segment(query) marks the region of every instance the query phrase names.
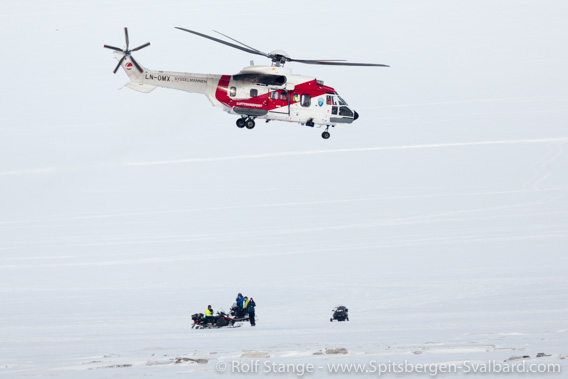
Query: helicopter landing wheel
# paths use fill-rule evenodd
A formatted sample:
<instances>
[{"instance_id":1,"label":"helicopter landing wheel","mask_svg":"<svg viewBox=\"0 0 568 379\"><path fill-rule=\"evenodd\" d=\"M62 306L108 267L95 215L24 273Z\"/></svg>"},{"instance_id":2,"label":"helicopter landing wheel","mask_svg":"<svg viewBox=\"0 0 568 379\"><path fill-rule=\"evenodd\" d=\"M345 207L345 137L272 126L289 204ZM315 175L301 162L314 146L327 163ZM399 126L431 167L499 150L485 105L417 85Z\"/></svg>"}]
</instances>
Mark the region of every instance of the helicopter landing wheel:
<instances>
[{"instance_id":1,"label":"helicopter landing wheel","mask_svg":"<svg viewBox=\"0 0 568 379\"><path fill-rule=\"evenodd\" d=\"M253 129L255 127L255 123L254 119L250 118L245 121L245 125L247 129Z\"/></svg>"},{"instance_id":2,"label":"helicopter landing wheel","mask_svg":"<svg viewBox=\"0 0 568 379\"><path fill-rule=\"evenodd\" d=\"M237 118L236 124L238 128L243 128L245 125L245 119L243 118L239 118L238 120Z\"/></svg>"},{"instance_id":3,"label":"helicopter landing wheel","mask_svg":"<svg viewBox=\"0 0 568 379\"><path fill-rule=\"evenodd\" d=\"M322 138L325 139L329 139L330 137L330 133L328 131L324 131L322 134Z\"/></svg>"}]
</instances>

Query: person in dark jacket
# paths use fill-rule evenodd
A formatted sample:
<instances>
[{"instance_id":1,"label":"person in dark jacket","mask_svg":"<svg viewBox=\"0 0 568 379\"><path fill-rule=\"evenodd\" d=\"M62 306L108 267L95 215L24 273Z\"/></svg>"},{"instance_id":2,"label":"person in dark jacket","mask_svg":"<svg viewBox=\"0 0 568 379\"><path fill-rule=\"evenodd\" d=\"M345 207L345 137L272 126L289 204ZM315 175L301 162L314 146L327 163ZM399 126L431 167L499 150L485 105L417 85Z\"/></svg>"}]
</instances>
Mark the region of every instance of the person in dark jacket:
<instances>
[{"instance_id":1,"label":"person in dark jacket","mask_svg":"<svg viewBox=\"0 0 568 379\"><path fill-rule=\"evenodd\" d=\"M255 326L256 325L255 320L255 307L256 305L252 297L251 297L248 302L247 310L249 315L249 319L251 326Z\"/></svg>"}]
</instances>

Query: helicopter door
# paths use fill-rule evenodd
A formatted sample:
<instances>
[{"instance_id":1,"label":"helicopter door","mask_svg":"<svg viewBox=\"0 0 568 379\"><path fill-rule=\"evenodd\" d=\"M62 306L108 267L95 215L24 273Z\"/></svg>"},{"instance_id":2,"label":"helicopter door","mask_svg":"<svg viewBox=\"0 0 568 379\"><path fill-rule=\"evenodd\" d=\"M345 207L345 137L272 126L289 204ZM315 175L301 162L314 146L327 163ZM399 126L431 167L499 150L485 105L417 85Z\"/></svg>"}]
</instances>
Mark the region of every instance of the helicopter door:
<instances>
[{"instance_id":1,"label":"helicopter door","mask_svg":"<svg viewBox=\"0 0 568 379\"><path fill-rule=\"evenodd\" d=\"M290 95L289 91L270 91L268 99L268 108L270 113L275 113L289 115L290 113Z\"/></svg>"},{"instance_id":2,"label":"helicopter door","mask_svg":"<svg viewBox=\"0 0 568 379\"><path fill-rule=\"evenodd\" d=\"M328 94L327 93L326 100L326 113L332 117L335 115L336 117L338 113L338 104L337 100L334 95Z\"/></svg>"}]
</instances>

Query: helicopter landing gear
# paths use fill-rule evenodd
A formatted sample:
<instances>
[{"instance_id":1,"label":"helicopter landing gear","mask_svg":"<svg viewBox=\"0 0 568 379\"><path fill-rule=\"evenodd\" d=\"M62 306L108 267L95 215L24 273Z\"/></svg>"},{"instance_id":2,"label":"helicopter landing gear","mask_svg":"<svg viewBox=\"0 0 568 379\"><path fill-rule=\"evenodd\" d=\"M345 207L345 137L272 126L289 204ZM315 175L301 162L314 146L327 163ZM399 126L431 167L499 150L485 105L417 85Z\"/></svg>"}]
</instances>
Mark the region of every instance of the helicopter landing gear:
<instances>
[{"instance_id":1,"label":"helicopter landing gear","mask_svg":"<svg viewBox=\"0 0 568 379\"><path fill-rule=\"evenodd\" d=\"M248 129L253 129L255 126L255 122L253 117L249 117L243 116L241 118L237 119L236 124L238 128L242 128L246 127Z\"/></svg>"},{"instance_id":2,"label":"helicopter landing gear","mask_svg":"<svg viewBox=\"0 0 568 379\"><path fill-rule=\"evenodd\" d=\"M322 138L325 139L329 139L330 137L330 133L328 131L329 127L328 125L326 129L322 134Z\"/></svg>"},{"instance_id":3,"label":"helicopter landing gear","mask_svg":"<svg viewBox=\"0 0 568 379\"><path fill-rule=\"evenodd\" d=\"M255 126L255 122L253 118L249 118L245 121L245 125L247 129L253 129Z\"/></svg>"}]
</instances>

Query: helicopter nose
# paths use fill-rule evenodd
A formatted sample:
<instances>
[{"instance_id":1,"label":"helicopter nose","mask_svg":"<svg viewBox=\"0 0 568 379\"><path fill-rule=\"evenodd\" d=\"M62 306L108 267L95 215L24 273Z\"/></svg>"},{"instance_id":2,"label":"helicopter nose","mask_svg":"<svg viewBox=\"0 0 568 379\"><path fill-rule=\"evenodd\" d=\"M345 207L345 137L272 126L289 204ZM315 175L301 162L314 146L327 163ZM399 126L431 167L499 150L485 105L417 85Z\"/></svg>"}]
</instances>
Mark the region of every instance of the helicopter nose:
<instances>
[{"instance_id":1,"label":"helicopter nose","mask_svg":"<svg viewBox=\"0 0 568 379\"><path fill-rule=\"evenodd\" d=\"M354 120L357 120L359 118L359 114L355 111L354 112Z\"/></svg>"}]
</instances>

